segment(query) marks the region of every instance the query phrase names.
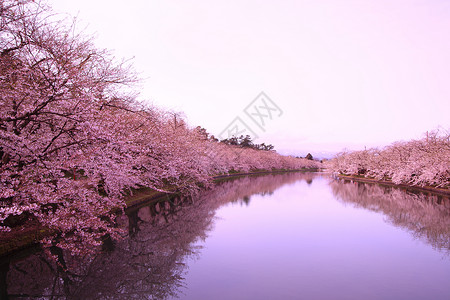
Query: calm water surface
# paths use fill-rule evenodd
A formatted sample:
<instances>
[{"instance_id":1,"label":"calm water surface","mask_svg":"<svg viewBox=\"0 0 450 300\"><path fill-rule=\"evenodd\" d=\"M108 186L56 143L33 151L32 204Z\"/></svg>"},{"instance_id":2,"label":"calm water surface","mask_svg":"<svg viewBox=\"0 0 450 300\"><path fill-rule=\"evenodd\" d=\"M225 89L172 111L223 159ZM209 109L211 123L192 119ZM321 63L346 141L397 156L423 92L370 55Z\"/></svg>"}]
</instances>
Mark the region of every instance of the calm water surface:
<instances>
[{"instance_id":1,"label":"calm water surface","mask_svg":"<svg viewBox=\"0 0 450 300\"><path fill-rule=\"evenodd\" d=\"M53 295L57 298L80 299L252 299L450 299L450 203L447 199L368 184L339 181L322 174L286 174L244 178L223 183L194 199L186 199L180 204L181 199L131 210L118 221L128 232L127 238L105 249L104 253L92 259L79 260L66 255L66 262L70 271L64 272L48 259L45 254L38 252L26 257L16 257L5 267L7 291L10 296L28 295L29 299Z\"/></svg>"}]
</instances>

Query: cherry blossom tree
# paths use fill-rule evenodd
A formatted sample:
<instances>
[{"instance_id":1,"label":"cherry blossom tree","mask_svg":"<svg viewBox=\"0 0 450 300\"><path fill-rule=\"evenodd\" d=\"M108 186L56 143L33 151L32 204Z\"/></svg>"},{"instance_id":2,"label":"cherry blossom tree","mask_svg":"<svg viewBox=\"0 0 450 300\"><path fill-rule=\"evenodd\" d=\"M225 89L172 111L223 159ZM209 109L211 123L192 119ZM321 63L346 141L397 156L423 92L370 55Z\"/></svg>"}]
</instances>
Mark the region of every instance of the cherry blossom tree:
<instances>
[{"instance_id":1,"label":"cherry blossom tree","mask_svg":"<svg viewBox=\"0 0 450 300\"><path fill-rule=\"evenodd\" d=\"M0 8L0 230L7 231L33 220L52 233L43 243L53 251L52 255L60 256L60 248L69 249L74 255L89 252L101 245L104 239L120 237L121 232L114 226L115 212L125 209L125 196L142 187L160 191L194 194L201 188L209 186L213 176L233 170L243 172L259 169L295 169L320 166L317 162L282 156L273 151L263 151L220 143L196 128L190 128L180 114L160 110L137 101L133 84L137 78L125 62L117 62L107 51L95 48L93 41L76 32L75 25L66 26L68 20L61 20L42 3L29 0L1 0Z\"/></svg>"},{"instance_id":2,"label":"cherry blossom tree","mask_svg":"<svg viewBox=\"0 0 450 300\"><path fill-rule=\"evenodd\" d=\"M12 215L19 215L26 219L37 218L42 225L51 228L63 229L68 235L60 237L66 240L83 237L96 244L99 237L107 233L112 235L116 233L112 226L112 210L123 208L123 203L118 196L123 186L131 185L132 174L127 173L128 169L122 170L121 165L127 165L128 157L120 155L126 144L116 143L115 137L121 133L114 132L114 127L103 126L111 115L110 106L126 108L129 104L126 95L121 95L120 86L135 80L122 65L115 65L106 52L94 49L91 41L73 34L58 21L52 21L44 15L48 8L32 1L2 1L1 7L0 44L1 95L0 110L0 142L1 198L0 219L4 230L8 230ZM86 235L87 228L95 229L96 233Z\"/></svg>"},{"instance_id":3,"label":"cherry blossom tree","mask_svg":"<svg viewBox=\"0 0 450 300\"><path fill-rule=\"evenodd\" d=\"M423 186L433 186L443 188L450 188L450 135L447 133L441 133L437 131L427 133L426 137L419 140L414 140L407 142L397 142L381 150L377 149L373 149L343 153L338 154L334 159L328 162L328 168L337 173L348 175L356 175L383 180L390 180L397 184L403 184Z\"/></svg>"}]
</instances>

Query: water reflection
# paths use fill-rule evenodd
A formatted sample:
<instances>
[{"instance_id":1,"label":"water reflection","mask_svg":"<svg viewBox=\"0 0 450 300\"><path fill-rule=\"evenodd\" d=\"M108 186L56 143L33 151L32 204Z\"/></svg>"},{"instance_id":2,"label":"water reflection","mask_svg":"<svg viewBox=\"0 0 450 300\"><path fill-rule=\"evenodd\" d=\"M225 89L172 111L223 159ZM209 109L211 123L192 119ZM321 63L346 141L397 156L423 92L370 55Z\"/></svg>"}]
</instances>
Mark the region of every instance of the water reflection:
<instances>
[{"instance_id":1,"label":"water reflection","mask_svg":"<svg viewBox=\"0 0 450 300\"><path fill-rule=\"evenodd\" d=\"M445 253L450 255L450 199L442 196L419 192L415 193L392 187L388 187L375 184L369 184L336 179L331 181L330 185L333 193L336 198L345 203L350 203L357 207L361 207L368 210L382 213L387 217L387 221L395 226L403 228L409 231L414 237L429 243L432 247Z\"/></svg>"},{"instance_id":2,"label":"water reflection","mask_svg":"<svg viewBox=\"0 0 450 300\"><path fill-rule=\"evenodd\" d=\"M118 243L107 239L103 246L103 251L94 257L73 257L66 252L62 253L58 263L48 257L48 253L38 252L24 258L17 257L1 263L1 295L4 299L17 297L26 298L101 299L162 299L175 296L183 285L186 266L183 262L188 257L197 257L200 249L194 245L200 240L204 240L212 226L216 209L226 203L237 202L243 205L249 205L252 195L259 194L268 195L281 186L303 180L310 184L316 175L309 173L289 173L277 175L269 175L258 177L247 177L218 184L214 189L206 191L194 199L185 199L175 198L138 209L128 211L126 216L118 217L118 224L127 229L128 235Z\"/></svg>"}]
</instances>

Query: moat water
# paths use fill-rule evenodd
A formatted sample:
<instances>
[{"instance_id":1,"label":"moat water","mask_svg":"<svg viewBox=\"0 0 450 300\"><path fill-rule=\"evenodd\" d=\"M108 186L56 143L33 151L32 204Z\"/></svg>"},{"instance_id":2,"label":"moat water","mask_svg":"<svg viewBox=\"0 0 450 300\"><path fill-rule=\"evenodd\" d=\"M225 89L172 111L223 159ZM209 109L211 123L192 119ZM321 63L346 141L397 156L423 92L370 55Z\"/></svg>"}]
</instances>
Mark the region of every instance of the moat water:
<instances>
[{"instance_id":1,"label":"moat water","mask_svg":"<svg viewBox=\"0 0 450 300\"><path fill-rule=\"evenodd\" d=\"M128 233L124 239L111 244L95 257L82 259L65 255L66 268L60 268L42 251L15 255L3 265L2 288L10 298L33 299L395 299L450 299L450 203L448 199L428 194L414 193L394 188L377 185L338 180L322 173L287 173L285 174L248 177L223 182L191 199L175 199L128 210L126 215L118 217L118 222Z\"/></svg>"}]
</instances>

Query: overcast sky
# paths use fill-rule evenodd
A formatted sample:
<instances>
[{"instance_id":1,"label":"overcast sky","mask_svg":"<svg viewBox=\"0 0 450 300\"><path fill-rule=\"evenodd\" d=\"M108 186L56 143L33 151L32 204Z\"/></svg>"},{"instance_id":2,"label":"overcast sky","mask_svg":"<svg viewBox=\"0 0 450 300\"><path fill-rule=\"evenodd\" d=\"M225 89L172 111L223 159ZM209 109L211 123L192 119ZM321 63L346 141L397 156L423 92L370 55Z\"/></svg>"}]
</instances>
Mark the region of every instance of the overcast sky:
<instances>
[{"instance_id":1,"label":"overcast sky","mask_svg":"<svg viewBox=\"0 0 450 300\"><path fill-rule=\"evenodd\" d=\"M184 113L190 125L205 127L211 134L220 135L237 116L255 133L257 142L271 142L279 152L304 155L308 152L335 151L387 145L394 141L419 138L428 130L450 127L450 0L404 0L248 1L121 0L80 0L74 1L48 0L55 11L77 15L84 32L97 36L97 47L111 49L116 57L134 58L134 66L144 79L140 97L155 105ZM263 91L280 110L273 110L272 121L267 116L262 130L243 110Z\"/></svg>"}]
</instances>

